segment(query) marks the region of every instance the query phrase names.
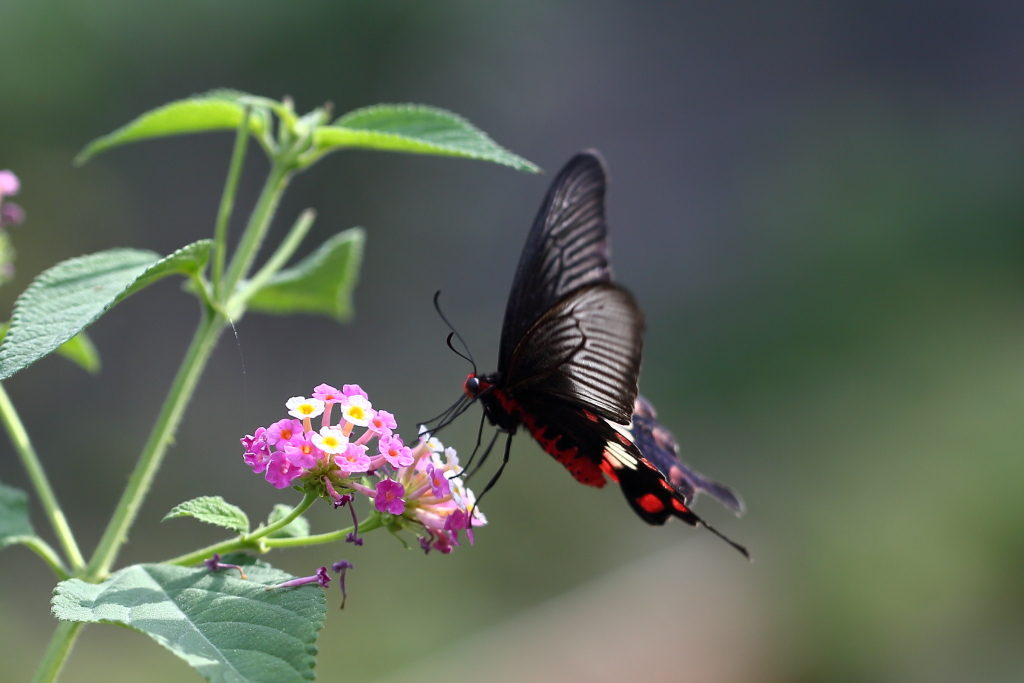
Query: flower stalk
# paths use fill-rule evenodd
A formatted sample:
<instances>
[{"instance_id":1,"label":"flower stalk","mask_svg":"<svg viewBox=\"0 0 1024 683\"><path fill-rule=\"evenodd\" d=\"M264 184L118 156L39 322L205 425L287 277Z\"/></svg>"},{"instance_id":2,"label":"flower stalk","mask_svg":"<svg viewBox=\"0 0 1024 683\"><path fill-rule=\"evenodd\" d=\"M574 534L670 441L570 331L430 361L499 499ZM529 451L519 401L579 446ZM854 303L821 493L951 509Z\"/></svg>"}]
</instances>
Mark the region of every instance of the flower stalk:
<instances>
[{"instance_id":1,"label":"flower stalk","mask_svg":"<svg viewBox=\"0 0 1024 683\"><path fill-rule=\"evenodd\" d=\"M4 387L0 383L0 418L25 468L64 553L74 573L85 567L85 561L51 486L26 430ZM61 572L68 573L63 568L63 563L60 563ZM48 560L48 564L56 570L56 566Z\"/></svg>"}]
</instances>

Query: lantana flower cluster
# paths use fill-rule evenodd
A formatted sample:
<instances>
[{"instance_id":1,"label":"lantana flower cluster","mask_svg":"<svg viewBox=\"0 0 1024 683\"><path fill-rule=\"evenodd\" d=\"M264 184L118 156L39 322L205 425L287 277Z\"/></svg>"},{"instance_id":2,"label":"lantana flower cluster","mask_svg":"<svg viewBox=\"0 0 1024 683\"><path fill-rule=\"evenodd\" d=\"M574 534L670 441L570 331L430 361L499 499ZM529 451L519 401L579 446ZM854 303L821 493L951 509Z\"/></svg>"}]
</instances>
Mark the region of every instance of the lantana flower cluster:
<instances>
[{"instance_id":1,"label":"lantana flower cluster","mask_svg":"<svg viewBox=\"0 0 1024 683\"><path fill-rule=\"evenodd\" d=\"M12 171L5 169L0 171L0 284L11 280L15 275L14 264L16 253L5 228L21 224L25 219L25 212L19 205L6 199L7 197L15 195L20 191L20 180Z\"/></svg>"},{"instance_id":2,"label":"lantana flower cluster","mask_svg":"<svg viewBox=\"0 0 1024 683\"><path fill-rule=\"evenodd\" d=\"M246 464L279 489L290 487L324 497L338 507L350 504L357 495L367 496L387 527L393 531L410 528L416 531L422 549L427 553L432 548L446 554L460 544L460 531L473 543L473 528L487 524L484 515L476 508L474 495L461 481L457 453L421 431L414 446L408 446L398 433L394 414L373 408L368 396L358 385L347 384L340 390L324 383L313 389L312 397L291 397L286 403L288 416L241 439ZM355 532L348 540L362 544Z\"/></svg>"}]
</instances>

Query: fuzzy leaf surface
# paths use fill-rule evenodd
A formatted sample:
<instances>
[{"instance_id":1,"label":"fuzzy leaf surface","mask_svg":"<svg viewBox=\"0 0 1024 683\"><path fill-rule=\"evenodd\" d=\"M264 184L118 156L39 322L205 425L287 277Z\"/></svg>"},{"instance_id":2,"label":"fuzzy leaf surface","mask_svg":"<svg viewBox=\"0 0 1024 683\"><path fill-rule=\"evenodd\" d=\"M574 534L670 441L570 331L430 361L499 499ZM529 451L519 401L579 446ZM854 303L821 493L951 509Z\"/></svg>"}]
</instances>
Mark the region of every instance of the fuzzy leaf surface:
<instances>
[{"instance_id":1,"label":"fuzzy leaf surface","mask_svg":"<svg viewBox=\"0 0 1024 683\"><path fill-rule=\"evenodd\" d=\"M28 495L22 490L0 483L0 549L10 545L21 543L24 539L36 536L31 524L28 514Z\"/></svg>"},{"instance_id":2,"label":"fuzzy leaf surface","mask_svg":"<svg viewBox=\"0 0 1024 683\"><path fill-rule=\"evenodd\" d=\"M262 98L255 98L233 91L222 90L192 97L167 104L145 113L118 129L89 143L76 157L75 163L80 165L102 152L120 145L147 139L173 135L221 130L235 130L241 125L247 104L252 104ZM259 136L267 129L267 117L261 110L250 115L249 128L254 135ZM254 102L247 102L250 97Z\"/></svg>"},{"instance_id":3,"label":"fuzzy leaf surface","mask_svg":"<svg viewBox=\"0 0 1024 683\"><path fill-rule=\"evenodd\" d=\"M162 521L172 518L190 516L204 522L233 530L240 534L246 534L249 529L249 520L245 512L241 508L226 502L221 496L202 496L184 502L176 506L164 517Z\"/></svg>"},{"instance_id":4,"label":"fuzzy leaf surface","mask_svg":"<svg viewBox=\"0 0 1024 683\"><path fill-rule=\"evenodd\" d=\"M304 683L314 678L316 639L327 610L323 590L314 584L291 588L268 590L264 587L287 580L292 576L259 563L246 567L247 580L241 580L233 570L215 571L161 564L134 565L119 571L97 586L74 578L57 584L52 601L52 612L59 620L89 623L111 623L126 626L146 634L192 666L210 683Z\"/></svg>"},{"instance_id":5,"label":"fuzzy leaf surface","mask_svg":"<svg viewBox=\"0 0 1024 683\"><path fill-rule=\"evenodd\" d=\"M488 161L508 166L517 170L535 173L541 172L539 167L497 144L485 133L457 114L439 108L413 104L385 104L355 110L336 120L332 125L318 127L314 133L314 144L321 154L344 148L357 148L458 157Z\"/></svg>"},{"instance_id":6,"label":"fuzzy leaf surface","mask_svg":"<svg viewBox=\"0 0 1024 683\"><path fill-rule=\"evenodd\" d=\"M349 320L353 313L352 295L359 276L366 233L360 228L353 228L337 234L325 242L316 250L293 267L279 271L258 291L248 301L249 310L280 315L303 313L329 316L341 321Z\"/></svg>"},{"instance_id":7,"label":"fuzzy leaf surface","mask_svg":"<svg viewBox=\"0 0 1024 683\"><path fill-rule=\"evenodd\" d=\"M113 249L67 260L56 265L39 275L17 299L8 332L0 345L0 380L5 379L50 353L73 338L118 302L161 278L174 274L196 275L208 260L212 244L211 240L201 240L182 248L163 258L151 251L131 249Z\"/></svg>"}]
</instances>

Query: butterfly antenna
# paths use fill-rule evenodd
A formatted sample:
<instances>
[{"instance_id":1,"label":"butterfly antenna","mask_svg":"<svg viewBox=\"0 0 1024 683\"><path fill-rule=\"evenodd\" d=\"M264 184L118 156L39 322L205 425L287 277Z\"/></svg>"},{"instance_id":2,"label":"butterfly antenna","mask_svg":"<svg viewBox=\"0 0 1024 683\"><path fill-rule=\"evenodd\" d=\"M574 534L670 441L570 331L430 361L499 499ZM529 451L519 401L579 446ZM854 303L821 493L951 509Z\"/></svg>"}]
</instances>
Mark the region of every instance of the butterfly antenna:
<instances>
[{"instance_id":1,"label":"butterfly antenna","mask_svg":"<svg viewBox=\"0 0 1024 683\"><path fill-rule=\"evenodd\" d=\"M468 346L464 340L447 318L442 311L439 304L439 298L441 291L437 290L433 298L433 302L435 309L442 320L449 328L451 331L447 339L447 344L451 350L461 357L470 362L473 367L474 374L478 374L477 367ZM451 342L452 336L458 338L466 352L465 355L456 350Z\"/></svg>"}]
</instances>

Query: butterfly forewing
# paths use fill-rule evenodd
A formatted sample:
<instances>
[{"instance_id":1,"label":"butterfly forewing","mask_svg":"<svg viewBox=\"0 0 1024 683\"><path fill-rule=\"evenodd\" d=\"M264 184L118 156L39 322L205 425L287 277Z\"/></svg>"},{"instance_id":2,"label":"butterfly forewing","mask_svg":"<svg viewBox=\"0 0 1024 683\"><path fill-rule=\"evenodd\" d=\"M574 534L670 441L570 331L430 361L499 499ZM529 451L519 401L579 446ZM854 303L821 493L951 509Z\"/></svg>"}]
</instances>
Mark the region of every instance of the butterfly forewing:
<instances>
[{"instance_id":1,"label":"butterfly forewing","mask_svg":"<svg viewBox=\"0 0 1024 683\"><path fill-rule=\"evenodd\" d=\"M538 319L567 294L586 285L612 280L608 258L607 235L604 207L606 176L603 161L596 153L587 151L576 155L561 171L552 184L530 231L514 277L504 319L499 350L498 372L505 372L518 343Z\"/></svg>"},{"instance_id":2,"label":"butterfly forewing","mask_svg":"<svg viewBox=\"0 0 1024 683\"><path fill-rule=\"evenodd\" d=\"M502 381L510 394L518 395L524 391L569 403L623 425L630 423L636 397L642 347L643 315L632 296L625 290L611 283L586 286L573 292L552 306L527 332L515 349Z\"/></svg>"}]
</instances>

